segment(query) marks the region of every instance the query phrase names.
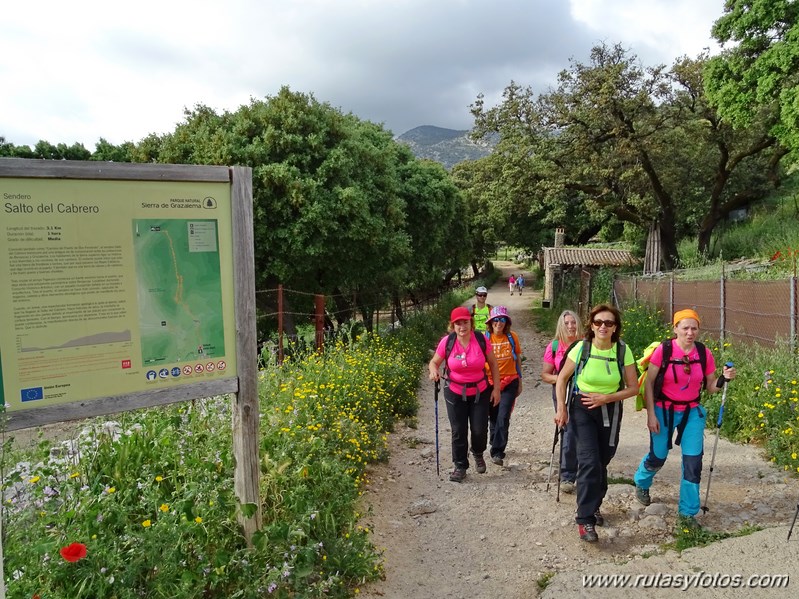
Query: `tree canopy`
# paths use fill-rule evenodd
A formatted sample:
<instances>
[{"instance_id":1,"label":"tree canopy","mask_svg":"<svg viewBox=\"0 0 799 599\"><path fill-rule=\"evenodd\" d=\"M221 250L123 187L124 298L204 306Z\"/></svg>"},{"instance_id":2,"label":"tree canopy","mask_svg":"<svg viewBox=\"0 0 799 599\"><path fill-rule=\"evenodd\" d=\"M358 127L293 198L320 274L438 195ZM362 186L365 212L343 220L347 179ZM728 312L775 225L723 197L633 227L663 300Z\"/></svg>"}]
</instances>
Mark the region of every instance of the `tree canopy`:
<instances>
[{"instance_id":1,"label":"tree canopy","mask_svg":"<svg viewBox=\"0 0 799 599\"><path fill-rule=\"evenodd\" d=\"M712 34L722 44L734 44L708 62L705 83L708 96L717 107L720 115L738 128L748 127L760 118L762 112L776 112L778 116L773 123L771 131L782 144L794 152L799 149L799 3L795 0L725 0L723 16L714 23Z\"/></svg>"},{"instance_id":2,"label":"tree canopy","mask_svg":"<svg viewBox=\"0 0 799 599\"><path fill-rule=\"evenodd\" d=\"M393 141L391 134L380 126L339 111L309 95L283 88L276 96L248 104L231 113L218 114L201 104L186 113L186 119L173 133L147 145L159 162L245 165L253 167L253 179L257 288L275 287L279 283L307 292L352 295L368 320L374 307L411 289L438 287L446 270L460 267L467 257L452 250L458 237L464 237L460 219L462 198L441 165L416 160L407 148Z\"/></svg>"},{"instance_id":3,"label":"tree canopy","mask_svg":"<svg viewBox=\"0 0 799 599\"><path fill-rule=\"evenodd\" d=\"M678 263L677 242L683 236L699 236L700 250L707 249L713 229L733 210L764 196L784 153L771 134L766 118L755 122L746 131L736 131L722 121L704 97L701 72L707 56L680 59L672 66L642 67L636 57L621 46L600 44L593 48L588 64L572 60L570 68L559 73L557 88L536 96L532 89L510 82L498 107L486 108L481 96L473 106L476 136L499 133L502 138L491 160L501 161L495 169L493 196L504 196L507 204L524 206L528 215L552 228L563 225L572 240L584 241L600 232L617 239L624 223L634 226L642 238L652 221L659 221L668 267Z\"/></svg>"}]
</instances>

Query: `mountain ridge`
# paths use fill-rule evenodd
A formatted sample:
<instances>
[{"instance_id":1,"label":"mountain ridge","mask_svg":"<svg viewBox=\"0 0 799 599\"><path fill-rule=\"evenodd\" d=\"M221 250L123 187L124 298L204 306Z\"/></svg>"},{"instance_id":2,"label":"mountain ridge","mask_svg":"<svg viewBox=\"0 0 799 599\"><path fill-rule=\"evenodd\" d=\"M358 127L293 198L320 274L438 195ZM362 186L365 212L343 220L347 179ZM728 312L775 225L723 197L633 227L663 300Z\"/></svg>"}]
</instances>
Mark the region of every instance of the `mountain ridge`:
<instances>
[{"instance_id":1,"label":"mountain ridge","mask_svg":"<svg viewBox=\"0 0 799 599\"><path fill-rule=\"evenodd\" d=\"M476 160L488 156L493 150L494 144L489 141L476 141L470 138L471 130L458 130L445 128L432 125L422 125L409 130L395 138L399 142L408 146L417 158L429 159L440 163L449 171L454 165L467 160Z\"/></svg>"}]
</instances>

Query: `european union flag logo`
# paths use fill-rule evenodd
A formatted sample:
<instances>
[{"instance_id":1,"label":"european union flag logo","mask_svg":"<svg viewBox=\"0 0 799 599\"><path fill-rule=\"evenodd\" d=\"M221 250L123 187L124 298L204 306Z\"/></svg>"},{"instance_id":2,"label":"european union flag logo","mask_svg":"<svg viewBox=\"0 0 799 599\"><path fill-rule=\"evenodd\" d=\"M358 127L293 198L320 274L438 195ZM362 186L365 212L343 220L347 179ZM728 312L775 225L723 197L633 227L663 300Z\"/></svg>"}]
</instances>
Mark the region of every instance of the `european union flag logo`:
<instances>
[{"instance_id":1,"label":"european union flag logo","mask_svg":"<svg viewBox=\"0 0 799 599\"><path fill-rule=\"evenodd\" d=\"M33 387L35 388L21 389L21 401L24 402L29 401L40 400L44 398L43 389L42 387Z\"/></svg>"}]
</instances>

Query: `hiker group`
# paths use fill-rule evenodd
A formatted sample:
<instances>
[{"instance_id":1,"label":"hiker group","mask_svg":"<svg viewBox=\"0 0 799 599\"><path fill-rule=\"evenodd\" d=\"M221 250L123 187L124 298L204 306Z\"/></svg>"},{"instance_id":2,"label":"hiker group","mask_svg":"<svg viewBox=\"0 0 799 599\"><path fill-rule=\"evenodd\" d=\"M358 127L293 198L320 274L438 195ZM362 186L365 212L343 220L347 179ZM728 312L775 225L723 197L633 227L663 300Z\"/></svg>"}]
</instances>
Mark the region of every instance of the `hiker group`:
<instances>
[{"instance_id":1,"label":"hiker group","mask_svg":"<svg viewBox=\"0 0 799 599\"><path fill-rule=\"evenodd\" d=\"M651 503L650 491L656 474L664 464L674 444L682 448L682 473L678 511L682 526L697 526L694 517L700 510L700 491L706 411L700 402L701 393L726 390L726 383L737 375L733 366L727 362L718 378L713 354L698 340L701 318L693 309L677 310L672 319L674 337L652 345L637 366L631 351L621 339L623 325L621 314L615 307L602 304L591 309L584 330L576 313L566 310L557 318L556 337L544 350L541 380L552 385L555 431L551 457L560 441L558 493L576 493L576 522L581 540L598 542L597 526L605 524L601 509L608 487L608 465L616 453L621 431L624 400L638 395L637 408L647 410L647 426L650 436L649 449L635 472L636 499L645 506ZM436 411L441 365L445 366L444 398L452 432L452 456L454 467L449 477L454 483L463 481L469 468L470 452L478 474L486 471L484 452L488 449L493 464L504 466L511 414L522 389L521 346L506 307L488 305L486 287L478 287L473 308L457 307L451 312L449 331L440 341L429 364L429 378L436 382ZM639 366L646 371L639 380Z\"/></svg>"}]
</instances>

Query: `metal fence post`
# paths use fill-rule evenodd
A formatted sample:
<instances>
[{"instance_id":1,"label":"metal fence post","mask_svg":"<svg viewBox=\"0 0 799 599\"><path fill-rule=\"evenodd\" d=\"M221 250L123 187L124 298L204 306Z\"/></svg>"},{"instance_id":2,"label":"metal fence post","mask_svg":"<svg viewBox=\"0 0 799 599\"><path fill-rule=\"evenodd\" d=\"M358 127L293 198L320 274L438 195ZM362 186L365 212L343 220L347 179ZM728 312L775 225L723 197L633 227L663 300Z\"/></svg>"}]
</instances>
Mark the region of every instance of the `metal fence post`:
<instances>
[{"instance_id":1,"label":"metal fence post","mask_svg":"<svg viewBox=\"0 0 799 599\"><path fill-rule=\"evenodd\" d=\"M283 284L278 284L278 295L277 299L278 309L278 364L282 364L284 359L283 328Z\"/></svg>"},{"instance_id":2,"label":"metal fence post","mask_svg":"<svg viewBox=\"0 0 799 599\"><path fill-rule=\"evenodd\" d=\"M671 271L669 282L669 313L668 311L669 319L674 313L674 271Z\"/></svg>"},{"instance_id":3,"label":"metal fence post","mask_svg":"<svg viewBox=\"0 0 799 599\"><path fill-rule=\"evenodd\" d=\"M726 296L725 273L724 264L722 264L720 283L720 339L721 343L723 344L725 340L725 336L726 322L725 318L726 312Z\"/></svg>"},{"instance_id":4,"label":"metal fence post","mask_svg":"<svg viewBox=\"0 0 799 599\"><path fill-rule=\"evenodd\" d=\"M796 300L796 275L790 277L790 346L792 355L795 355L796 345Z\"/></svg>"},{"instance_id":5,"label":"metal fence post","mask_svg":"<svg viewBox=\"0 0 799 599\"><path fill-rule=\"evenodd\" d=\"M315 313L315 349L320 352L323 351L324 345L324 334L325 320L324 316L325 308L325 295L316 294L314 295Z\"/></svg>"}]
</instances>

